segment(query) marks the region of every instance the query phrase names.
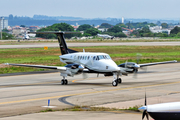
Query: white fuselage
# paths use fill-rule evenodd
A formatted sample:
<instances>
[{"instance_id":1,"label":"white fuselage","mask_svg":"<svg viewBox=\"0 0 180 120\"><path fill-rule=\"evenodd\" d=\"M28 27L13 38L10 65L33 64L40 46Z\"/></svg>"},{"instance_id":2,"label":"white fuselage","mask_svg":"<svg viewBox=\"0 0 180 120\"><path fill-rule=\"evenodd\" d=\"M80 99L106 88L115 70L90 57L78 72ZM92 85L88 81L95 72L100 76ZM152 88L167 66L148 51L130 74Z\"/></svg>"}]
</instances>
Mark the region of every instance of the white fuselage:
<instances>
[{"instance_id":1,"label":"white fuselage","mask_svg":"<svg viewBox=\"0 0 180 120\"><path fill-rule=\"evenodd\" d=\"M94 71L100 73L115 72L120 70L120 69L115 62L111 59L109 55L105 53L97 53L83 52L79 52L77 53L67 54L59 56L61 61L62 62L68 64L73 64L73 63L82 65L86 68L92 71Z\"/></svg>"},{"instance_id":2,"label":"white fuselage","mask_svg":"<svg viewBox=\"0 0 180 120\"><path fill-rule=\"evenodd\" d=\"M149 112L180 112L180 102L174 102L170 103L166 103L156 104L152 105L144 106L141 108L145 107L143 108L145 109Z\"/></svg>"}]
</instances>

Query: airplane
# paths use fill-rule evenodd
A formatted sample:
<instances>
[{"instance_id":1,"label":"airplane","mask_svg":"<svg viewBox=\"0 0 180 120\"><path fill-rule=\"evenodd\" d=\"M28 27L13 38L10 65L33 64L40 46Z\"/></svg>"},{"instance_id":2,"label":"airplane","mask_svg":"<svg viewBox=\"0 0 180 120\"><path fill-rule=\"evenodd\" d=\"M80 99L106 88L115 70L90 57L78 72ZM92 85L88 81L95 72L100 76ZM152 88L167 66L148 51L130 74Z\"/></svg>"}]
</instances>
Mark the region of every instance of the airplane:
<instances>
[{"instance_id":1,"label":"airplane","mask_svg":"<svg viewBox=\"0 0 180 120\"><path fill-rule=\"evenodd\" d=\"M26 33L23 38L23 40L27 39L28 41L30 39L28 35Z\"/></svg>"},{"instance_id":2,"label":"airplane","mask_svg":"<svg viewBox=\"0 0 180 120\"><path fill-rule=\"evenodd\" d=\"M115 36L111 36L106 34L97 34L98 37L101 37L105 39L113 39L114 37Z\"/></svg>"},{"instance_id":3,"label":"airplane","mask_svg":"<svg viewBox=\"0 0 180 120\"><path fill-rule=\"evenodd\" d=\"M148 113L153 119L158 120L180 120L180 102L176 102L164 103L159 104L147 105L146 96L145 94L145 105L137 109L142 110L144 110L142 116L142 120L143 120L146 115L147 120L149 120Z\"/></svg>"},{"instance_id":4,"label":"airplane","mask_svg":"<svg viewBox=\"0 0 180 120\"><path fill-rule=\"evenodd\" d=\"M49 69L55 69L59 70L61 74L60 75L64 78L61 80L61 84L63 85L67 85L68 84L68 80L66 79L68 76L73 77L75 75L87 73L91 73L104 74L104 76L113 76L112 86L117 86L119 82L120 84L122 81L121 77L119 76L126 75L127 77L128 73L128 72L124 70L123 70L121 66L119 67L111 58L108 54L104 53L89 52L85 52L85 50L82 51L84 52L79 52L68 48L65 41L64 34L80 33L78 32L30 32L28 33L43 34L56 34L58 39L60 50L62 55L58 56L60 57L60 61L66 64L68 64L67 65L63 67L57 66L49 66L37 65L17 64L5 63L5 65L22 66L27 67L31 67ZM136 69L140 68L139 64L138 66L137 64Z\"/></svg>"}]
</instances>

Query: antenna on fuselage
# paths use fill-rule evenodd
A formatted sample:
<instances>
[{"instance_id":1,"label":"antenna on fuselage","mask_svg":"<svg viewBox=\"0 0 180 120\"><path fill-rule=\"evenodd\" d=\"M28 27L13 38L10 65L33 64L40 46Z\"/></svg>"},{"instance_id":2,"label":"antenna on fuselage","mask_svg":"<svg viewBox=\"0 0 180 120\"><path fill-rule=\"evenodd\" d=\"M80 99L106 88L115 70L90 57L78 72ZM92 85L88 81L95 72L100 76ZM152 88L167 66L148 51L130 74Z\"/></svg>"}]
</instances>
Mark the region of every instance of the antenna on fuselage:
<instances>
[{"instance_id":1,"label":"antenna on fuselage","mask_svg":"<svg viewBox=\"0 0 180 120\"><path fill-rule=\"evenodd\" d=\"M83 51L84 52L85 52L84 48Z\"/></svg>"}]
</instances>

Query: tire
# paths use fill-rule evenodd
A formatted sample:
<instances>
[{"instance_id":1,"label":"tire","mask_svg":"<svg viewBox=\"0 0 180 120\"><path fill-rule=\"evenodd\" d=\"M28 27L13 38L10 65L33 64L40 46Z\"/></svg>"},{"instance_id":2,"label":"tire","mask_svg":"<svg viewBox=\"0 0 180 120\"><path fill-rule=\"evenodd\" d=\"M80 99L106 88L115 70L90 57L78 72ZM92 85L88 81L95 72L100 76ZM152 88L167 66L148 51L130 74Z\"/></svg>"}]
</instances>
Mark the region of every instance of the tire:
<instances>
[{"instance_id":1,"label":"tire","mask_svg":"<svg viewBox=\"0 0 180 120\"><path fill-rule=\"evenodd\" d=\"M115 88L118 84L118 81L116 80L112 82L112 84Z\"/></svg>"},{"instance_id":2,"label":"tire","mask_svg":"<svg viewBox=\"0 0 180 120\"><path fill-rule=\"evenodd\" d=\"M118 83L122 83L122 79L120 77L118 80Z\"/></svg>"},{"instance_id":3,"label":"tire","mask_svg":"<svg viewBox=\"0 0 180 120\"><path fill-rule=\"evenodd\" d=\"M65 84L65 80L63 78L61 81L61 85L64 85Z\"/></svg>"},{"instance_id":4,"label":"tire","mask_svg":"<svg viewBox=\"0 0 180 120\"><path fill-rule=\"evenodd\" d=\"M67 85L68 83L67 79L64 80L64 85Z\"/></svg>"}]
</instances>

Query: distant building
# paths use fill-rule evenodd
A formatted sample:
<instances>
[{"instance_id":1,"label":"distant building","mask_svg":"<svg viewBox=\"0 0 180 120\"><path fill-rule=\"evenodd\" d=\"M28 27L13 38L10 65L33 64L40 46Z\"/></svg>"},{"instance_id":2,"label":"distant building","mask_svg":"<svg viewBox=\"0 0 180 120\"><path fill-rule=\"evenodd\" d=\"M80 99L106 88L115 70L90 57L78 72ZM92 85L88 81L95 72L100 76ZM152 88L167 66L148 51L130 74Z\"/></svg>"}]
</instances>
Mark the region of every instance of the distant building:
<instances>
[{"instance_id":1,"label":"distant building","mask_svg":"<svg viewBox=\"0 0 180 120\"><path fill-rule=\"evenodd\" d=\"M108 28L98 28L99 31L104 32L108 30Z\"/></svg>"},{"instance_id":2,"label":"distant building","mask_svg":"<svg viewBox=\"0 0 180 120\"><path fill-rule=\"evenodd\" d=\"M169 29L162 29L162 26L158 26L150 27L149 25L149 30L153 33L167 33L169 35L171 30Z\"/></svg>"},{"instance_id":3,"label":"distant building","mask_svg":"<svg viewBox=\"0 0 180 120\"><path fill-rule=\"evenodd\" d=\"M124 17L122 17L122 22L124 25Z\"/></svg>"},{"instance_id":4,"label":"distant building","mask_svg":"<svg viewBox=\"0 0 180 120\"><path fill-rule=\"evenodd\" d=\"M40 29L38 26L31 26L28 28L34 31Z\"/></svg>"},{"instance_id":5,"label":"distant building","mask_svg":"<svg viewBox=\"0 0 180 120\"><path fill-rule=\"evenodd\" d=\"M0 17L0 30L2 30L6 28L7 30L8 26L8 20L4 19L4 17Z\"/></svg>"}]
</instances>

